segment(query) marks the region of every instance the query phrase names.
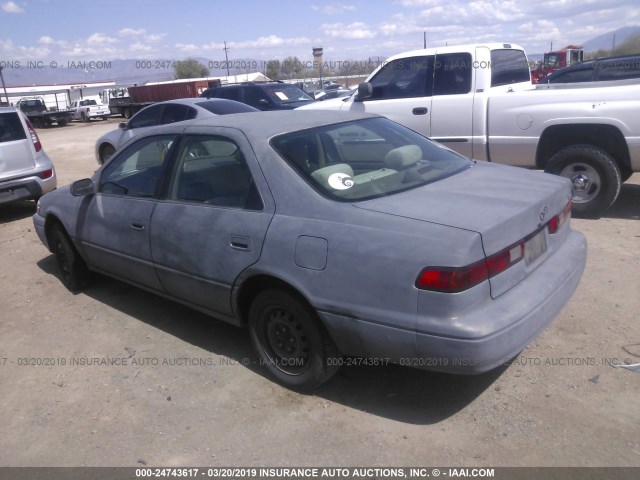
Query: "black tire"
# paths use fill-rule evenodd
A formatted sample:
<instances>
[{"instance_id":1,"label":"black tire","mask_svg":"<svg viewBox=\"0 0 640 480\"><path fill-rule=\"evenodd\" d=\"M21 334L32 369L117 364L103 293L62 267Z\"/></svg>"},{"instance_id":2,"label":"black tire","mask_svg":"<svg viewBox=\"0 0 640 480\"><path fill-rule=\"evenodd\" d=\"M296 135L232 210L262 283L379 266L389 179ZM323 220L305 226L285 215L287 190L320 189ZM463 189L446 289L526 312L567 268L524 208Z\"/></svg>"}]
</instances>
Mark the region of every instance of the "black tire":
<instances>
[{"instance_id":1,"label":"black tire","mask_svg":"<svg viewBox=\"0 0 640 480\"><path fill-rule=\"evenodd\" d=\"M550 159L545 169L546 172L563 176L570 179L572 183L572 212L576 217L595 218L600 217L613 203L618 197L622 183L620 170L616 162L605 150L589 145L575 145L562 149Z\"/></svg>"},{"instance_id":2,"label":"black tire","mask_svg":"<svg viewBox=\"0 0 640 480\"><path fill-rule=\"evenodd\" d=\"M109 119L109 116L108 115L104 115L103 117L102 115L102 120L105 121Z\"/></svg>"},{"instance_id":3,"label":"black tire","mask_svg":"<svg viewBox=\"0 0 640 480\"><path fill-rule=\"evenodd\" d=\"M51 247L57 259L61 274L61 280L64 286L71 291L79 291L90 282L90 273L85 262L79 255L62 226L57 222L52 228L50 236Z\"/></svg>"},{"instance_id":4,"label":"black tire","mask_svg":"<svg viewBox=\"0 0 640 480\"><path fill-rule=\"evenodd\" d=\"M88 123L90 119L87 116L85 112L81 112L81 117L82 121L86 123L87 121Z\"/></svg>"},{"instance_id":5,"label":"black tire","mask_svg":"<svg viewBox=\"0 0 640 480\"><path fill-rule=\"evenodd\" d=\"M282 385L295 390L304 391L312 390L330 379L338 370L341 356L336 346L321 324L315 312L301 298L283 290L271 289L259 293L252 302L249 313L249 327L252 344L259 355L261 362L275 379Z\"/></svg>"},{"instance_id":6,"label":"black tire","mask_svg":"<svg viewBox=\"0 0 640 480\"><path fill-rule=\"evenodd\" d=\"M62 120L58 120L58 126L60 127L64 127L67 123L67 121L63 119Z\"/></svg>"},{"instance_id":7,"label":"black tire","mask_svg":"<svg viewBox=\"0 0 640 480\"><path fill-rule=\"evenodd\" d=\"M131 118L132 114L132 110L129 108L125 108L122 114L124 118L129 119Z\"/></svg>"},{"instance_id":8,"label":"black tire","mask_svg":"<svg viewBox=\"0 0 640 480\"><path fill-rule=\"evenodd\" d=\"M101 164L103 164L112 156L115 151L115 148L110 144L106 144L100 148L100 158Z\"/></svg>"}]
</instances>

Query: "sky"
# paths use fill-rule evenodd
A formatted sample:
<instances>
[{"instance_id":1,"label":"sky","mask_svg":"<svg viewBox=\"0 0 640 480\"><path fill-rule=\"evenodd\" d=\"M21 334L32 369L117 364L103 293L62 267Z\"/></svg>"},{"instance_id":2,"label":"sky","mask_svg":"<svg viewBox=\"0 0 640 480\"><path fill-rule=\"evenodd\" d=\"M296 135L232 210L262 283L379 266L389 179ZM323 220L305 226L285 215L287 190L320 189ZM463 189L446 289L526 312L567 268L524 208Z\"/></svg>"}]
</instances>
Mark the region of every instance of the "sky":
<instances>
[{"instance_id":1,"label":"sky","mask_svg":"<svg viewBox=\"0 0 640 480\"><path fill-rule=\"evenodd\" d=\"M180 60L192 56L219 62L225 60L225 40L229 60L240 59L270 60L296 56L303 60L312 59L311 47L323 47L325 60L365 61L372 56L386 56L422 47L424 31L429 46L498 41L518 44L531 54L548 51L551 41L556 48L581 42L624 26L640 25L640 2L636 0L397 0L384 2L375 0L295 0L246 1L242 0L172 0L87 0L81 1L59 0L0 0L0 62L22 61L103 61L117 59L155 59Z\"/></svg>"}]
</instances>

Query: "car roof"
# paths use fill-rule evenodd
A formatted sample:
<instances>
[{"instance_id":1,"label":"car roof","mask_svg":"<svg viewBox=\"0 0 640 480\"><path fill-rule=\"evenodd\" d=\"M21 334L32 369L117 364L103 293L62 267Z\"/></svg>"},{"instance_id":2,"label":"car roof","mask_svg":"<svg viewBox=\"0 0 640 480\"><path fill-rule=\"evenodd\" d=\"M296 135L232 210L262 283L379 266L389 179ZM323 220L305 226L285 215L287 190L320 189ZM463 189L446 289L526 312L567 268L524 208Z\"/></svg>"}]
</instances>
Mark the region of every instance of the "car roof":
<instances>
[{"instance_id":1,"label":"car roof","mask_svg":"<svg viewBox=\"0 0 640 480\"><path fill-rule=\"evenodd\" d=\"M0 106L0 113L6 113L13 112L17 112L17 110L15 107L11 106Z\"/></svg>"},{"instance_id":2,"label":"car roof","mask_svg":"<svg viewBox=\"0 0 640 480\"><path fill-rule=\"evenodd\" d=\"M208 117L191 121L187 128L206 126L236 128L251 135L267 139L277 135L335 123L340 123L354 120L381 117L378 115L367 113L321 110L275 110L277 111L251 112Z\"/></svg>"}]
</instances>

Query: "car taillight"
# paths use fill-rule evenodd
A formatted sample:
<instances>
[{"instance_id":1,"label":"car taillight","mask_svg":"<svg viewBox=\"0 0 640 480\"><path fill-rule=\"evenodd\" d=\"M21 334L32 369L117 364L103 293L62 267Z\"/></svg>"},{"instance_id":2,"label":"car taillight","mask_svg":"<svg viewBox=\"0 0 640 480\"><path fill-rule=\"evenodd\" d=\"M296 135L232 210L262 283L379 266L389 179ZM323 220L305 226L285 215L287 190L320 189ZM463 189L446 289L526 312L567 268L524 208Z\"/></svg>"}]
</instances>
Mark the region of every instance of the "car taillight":
<instances>
[{"instance_id":1,"label":"car taillight","mask_svg":"<svg viewBox=\"0 0 640 480\"><path fill-rule=\"evenodd\" d=\"M570 218L571 214L571 210L572 204L570 200L563 209L561 213L551 218L547 224L547 229L550 234L555 234L566 221Z\"/></svg>"},{"instance_id":2,"label":"car taillight","mask_svg":"<svg viewBox=\"0 0 640 480\"><path fill-rule=\"evenodd\" d=\"M455 268L445 267L428 267L421 272L416 282L416 287L420 289L449 293L457 293L468 289L504 271L524 258L524 240L515 244L485 259L464 267Z\"/></svg>"},{"instance_id":3,"label":"car taillight","mask_svg":"<svg viewBox=\"0 0 640 480\"><path fill-rule=\"evenodd\" d=\"M49 169L39 173L38 176L39 177L42 179L46 179L52 177L53 173L53 169Z\"/></svg>"},{"instance_id":4,"label":"car taillight","mask_svg":"<svg viewBox=\"0 0 640 480\"><path fill-rule=\"evenodd\" d=\"M38 152L42 150L42 146L36 133L30 121L26 120L27 126L33 143L35 148L36 152Z\"/></svg>"}]
</instances>

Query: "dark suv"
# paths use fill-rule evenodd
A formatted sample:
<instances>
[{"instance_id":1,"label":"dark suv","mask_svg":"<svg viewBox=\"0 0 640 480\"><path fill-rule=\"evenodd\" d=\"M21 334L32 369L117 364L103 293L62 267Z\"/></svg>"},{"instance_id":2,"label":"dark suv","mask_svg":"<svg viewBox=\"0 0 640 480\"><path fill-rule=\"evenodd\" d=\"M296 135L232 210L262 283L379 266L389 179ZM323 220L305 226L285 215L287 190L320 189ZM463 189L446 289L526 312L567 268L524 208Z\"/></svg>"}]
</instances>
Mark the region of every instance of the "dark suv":
<instances>
[{"instance_id":1,"label":"dark suv","mask_svg":"<svg viewBox=\"0 0 640 480\"><path fill-rule=\"evenodd\" d=\"M236 84L228 84L210 88L204 91L201 97L212 98L221 98L238 101L247 104L260 110L287 110L296 108L314 101L312 97L295 85L278 82L248 82Z\"/></svg>"},{"instance_id":2,"label":"dark suv","mask_svg":"<svg viewBox=\"0 0 640 480\"><path fill-rule=\"evenodd\" d=\"M543 83L573 83L603 81L635 79L640 77L640 55L627 55L614 57L602 58L580 62L553 72L543 80Z\"/></svg>"}]
</instances>

